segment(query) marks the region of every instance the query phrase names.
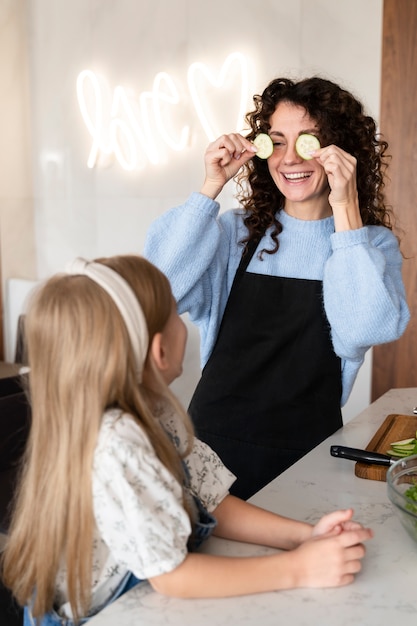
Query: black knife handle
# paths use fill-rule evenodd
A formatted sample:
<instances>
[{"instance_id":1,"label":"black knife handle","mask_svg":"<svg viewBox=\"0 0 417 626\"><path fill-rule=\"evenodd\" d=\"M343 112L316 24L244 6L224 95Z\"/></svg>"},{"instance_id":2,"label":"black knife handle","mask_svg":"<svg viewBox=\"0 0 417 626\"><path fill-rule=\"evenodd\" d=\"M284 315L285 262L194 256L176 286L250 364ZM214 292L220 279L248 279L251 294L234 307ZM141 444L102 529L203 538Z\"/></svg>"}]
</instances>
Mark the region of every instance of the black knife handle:
<instances>
[{"instance_id":1,"label":"black knife handle","mask_svg":"<svg viewBox=\"0 0 417 626\"><path fill-rule=\"evenodd\" d=\"M360 449L336 445L332 445L330 448L330 454L335 457L343 458L359 462L388 466L394 461L389 456L379 453Z\"/></svg>"}]
</instances>

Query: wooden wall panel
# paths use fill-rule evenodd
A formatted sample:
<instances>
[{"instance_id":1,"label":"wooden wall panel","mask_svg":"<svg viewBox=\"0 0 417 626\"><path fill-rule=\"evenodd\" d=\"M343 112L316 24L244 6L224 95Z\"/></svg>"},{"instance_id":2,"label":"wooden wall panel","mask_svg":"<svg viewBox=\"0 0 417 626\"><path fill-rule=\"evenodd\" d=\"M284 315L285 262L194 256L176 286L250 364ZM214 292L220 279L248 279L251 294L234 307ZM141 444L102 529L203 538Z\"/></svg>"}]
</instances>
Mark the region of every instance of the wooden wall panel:
<instances>
[{"instance_id":1,"label":"wooden wall panel","mask_svg":"<svg viewBox=\"0 0 417 626\"><path fill-rule=\"evenodd\" d=\"M386 187L388 202L393 206L399 222L396 232L400 237L404 260L403 276L412 317L405 334L396 342L375 347L373 353L372 390L372 401L391 388L417 387L417 182L417 0L384 0L380 130L389 143L392 160L389 169L389 182Z\"/></svg>"}]
</instances>

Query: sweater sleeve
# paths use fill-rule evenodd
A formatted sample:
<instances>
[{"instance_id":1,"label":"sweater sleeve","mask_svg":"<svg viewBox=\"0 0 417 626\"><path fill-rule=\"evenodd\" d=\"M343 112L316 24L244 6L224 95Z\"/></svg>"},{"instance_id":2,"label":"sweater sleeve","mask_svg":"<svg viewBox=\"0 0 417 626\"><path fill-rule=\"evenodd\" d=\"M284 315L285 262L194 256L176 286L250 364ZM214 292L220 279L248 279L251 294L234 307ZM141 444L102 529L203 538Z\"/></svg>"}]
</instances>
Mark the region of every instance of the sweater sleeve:
<instances>
[{"instance_id":1,"label":"sweater sleeve","mask_svg":"<svg viewBox=\"0 0 417 626\"><path fill-rule=\"evenodd\" d=\"M336 232L331 236L332 252L325 266L323 282L324 305L331 328L332 338L335 351L344 360L362 362L367 349L374 345L396 340L402 335L408 323L410 316L401 274L402 259L397 240L391 231L383 227L373 226L350 231Z\"/></svg>"},{"instance_id":2,"label":"sweater sleeve","mask_svg":"<svg viewBox=\"0 0 417 626\"><path fill-rule=\"evenodd\" d=\"M174 296L177 301L179 313L189 312L192 319L197 319L208 309L213 298L212 290L216 288L216 282L212 276L221 261L219 253L221 234L221 227L217 217L220 204L199 193L193 193L185 203L166 212L152 223L148 231L145 243L144 256L153 263L169 278Z\"/></svg>"},{"instance_id":3,"label":"sweater sleeve","mask_svg":"<svg viewBox=\"0 0 417 626\"><path fill-rule=\"evenodd\" d=\"M402 268L402 258L396 237L390 230L380 226L372 226L350 231L338 232L331 235L332 253L325 265L323 280L323 293L325 310L330 324L334 351L342 358L342 370L343 392L341 402L342 406L346 403L351 391L358 371L364 360L366 351L374 345L396 340L403 334L410 318L401 272Z\"/></svg>"}]
</instances>

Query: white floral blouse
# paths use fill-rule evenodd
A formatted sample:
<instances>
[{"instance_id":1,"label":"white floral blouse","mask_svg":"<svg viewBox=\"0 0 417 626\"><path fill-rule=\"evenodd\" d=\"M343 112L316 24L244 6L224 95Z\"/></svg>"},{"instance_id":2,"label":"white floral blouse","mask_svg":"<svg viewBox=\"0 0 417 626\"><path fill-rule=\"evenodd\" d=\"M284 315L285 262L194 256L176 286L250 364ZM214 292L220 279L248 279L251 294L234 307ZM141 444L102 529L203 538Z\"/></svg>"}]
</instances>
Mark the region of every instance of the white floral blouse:
<instances>
[{"instance_id":1,"label":"white floral blouse","mask_svg":"<svg viewBox=\"0 0 417 626\"><path fill-rule=\"evenodd\" d=\"M126 573L130 570L138 579L147 579L173 570L183 561L187 553L187 542L191 532L190 521L182 505L182 488L174 477L158 459L145 432L130 416L115 408L104 415L94 458L93 477L93 503L97 529L95 534L93 548L92 610L101 606L113 593ZM199 497L206 509L211 513L227 494L235 476L223 464L215 452L204 443L195 438L192 451L185 460L190 476L190 491ZM173 410L161 405L157 416L166 430L170 433L179 451L185 448L185 426ZM57 580L57 603L60 616L72 617L66 590L66 570L63 566Z\"/></svg>"}]
</instances>

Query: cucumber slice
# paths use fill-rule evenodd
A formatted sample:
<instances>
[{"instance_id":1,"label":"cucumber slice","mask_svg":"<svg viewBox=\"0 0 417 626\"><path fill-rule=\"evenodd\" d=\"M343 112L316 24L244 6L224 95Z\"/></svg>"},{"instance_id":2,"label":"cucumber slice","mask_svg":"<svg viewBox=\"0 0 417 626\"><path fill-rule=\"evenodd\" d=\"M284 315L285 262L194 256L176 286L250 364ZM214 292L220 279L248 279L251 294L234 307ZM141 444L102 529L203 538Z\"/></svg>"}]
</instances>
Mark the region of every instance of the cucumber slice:
<instances>
[{"instance_id":1,"label":"cucumber slice","mask_svg":"<svg viewBox=\"0 0 417 626\"><path fill-rule=\"evenodd\" d=\"M390 449L388 449L387 451L386 449L386 454L390 456L397 456L397 454L394 450Z\"/></svg>"},{"instance_id":2,"label":"cucumber slice","mask_svg":"<svg viewBox=\"0 0 417 626\"><path fill-rule=\"evenodd\" d=\"M412 444L414 444L415 440L414 438L408 438L410 439L406 439L393 442L391 444L392 448L394 446L402 446Z\"/></svg>"},{"instance_id":3,"label":"cucumber slice","mask_svg":"<svg viewBox=\"0 0 417 626\"><path fill-rule=\"evenodd\" d=\"M296 141L295 148L300 157L305 160L309 160L314 157L312 157L311 152L320 148L320 143L317 137L310 134L305 133L298 136Z\"/></svg>"},{"instance_id":4,"label":"cucumber slice","mask_svg":"<svg viewBox=\"0 0 417 626\"><path fill-rule=\"evenodd\" d=\"M253 141L254 144L257 148L256 156L262 159L267 159L272 155L273 151L273 143L269 135L263 133L259 133Z\"/></svg>"},{"instance_id":5,"label":"cucumber slice","mask_svg":"<svg viewBox=\"0 0 417 626\"><path fill-rule=\"evenodd\" d=\"M397 450L391 449L390 449L386 451L386 453L387 455L398 458L406 458L407 456L411 456L409 452L402 452Z\"/></svg>"},{"instance_id":6,"label":"cucumber slice","mask_svg":"<svg viewBox=\"0 0 417 626\"><path fill-rule=\"evenodd\" d=\"M414 449L414 445L398 446L392 446L391 444L391 448L396 451L400 453L406 453L411 454Z\"/></svg>"},{"instance_id":7,"label":"cucumber slice","mask_svg":"<svg viewBox=\"0 0 417 626\"><path fill-rule=\"evenodd\" d=\"M397 458L404 458L413 454L417 454L417 438L409 438L393 442L390 444L390 448L386 453Z\"/></svg>"}]
</instances>

